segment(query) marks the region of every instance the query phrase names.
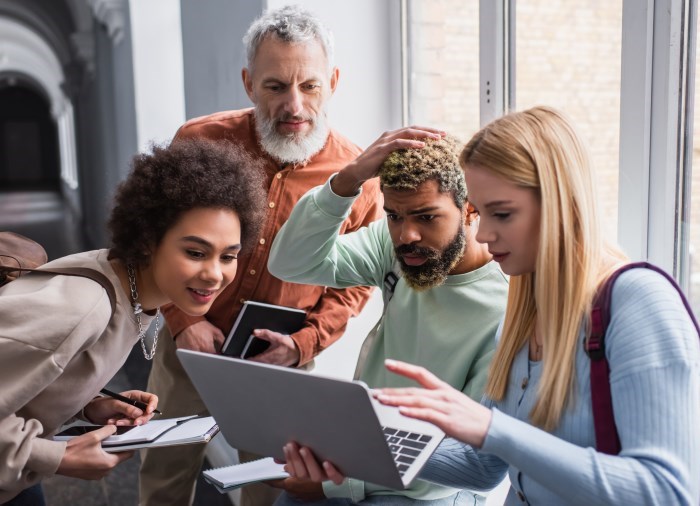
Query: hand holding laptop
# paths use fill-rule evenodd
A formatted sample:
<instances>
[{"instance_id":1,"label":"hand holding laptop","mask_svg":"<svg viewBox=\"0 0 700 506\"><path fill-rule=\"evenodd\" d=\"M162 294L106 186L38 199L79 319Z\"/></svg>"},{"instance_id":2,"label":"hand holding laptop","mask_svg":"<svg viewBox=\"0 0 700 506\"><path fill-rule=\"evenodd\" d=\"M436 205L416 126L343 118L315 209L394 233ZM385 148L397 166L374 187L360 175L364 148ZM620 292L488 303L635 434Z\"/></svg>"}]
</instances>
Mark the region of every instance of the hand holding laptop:
<instances>
[{"instance_id":1,"label":"hand holding laptop","mask_svg":"<svg viewBox=\"0 0 700 506\"><path fill-rule=\"evenodd\" d=\"M383 406L373 399L366 384L310 374L303 371L217 355L177 350L177 355L209 410L217 420L227 440L233 447L262 455L267 455L286 460L283 448L292 440L313 450L320 460L327 460L345 475L395 489L407 488L445 435L434 425L402 416L396 408ZM245 385L245 388L232 388L231 385ZM333 478L343 479L336 473Z\"/></svg>"},{"instance_id":2,"label":"hand holding laptop","mask_svg":"<svg viewBox=\"0 0 700 506\"><path fill-rule=\"evenodd\" d=\"M283 447L286 461L285 466L285 470L291 477L303 480L309 480L316 483L321 483L329 480L339 486L344 480L345 476L337 470L333 464L327 461L320 462L309 448L305 447L300 447L295 442L290 442Z\"/></svg>"}]
</instances>

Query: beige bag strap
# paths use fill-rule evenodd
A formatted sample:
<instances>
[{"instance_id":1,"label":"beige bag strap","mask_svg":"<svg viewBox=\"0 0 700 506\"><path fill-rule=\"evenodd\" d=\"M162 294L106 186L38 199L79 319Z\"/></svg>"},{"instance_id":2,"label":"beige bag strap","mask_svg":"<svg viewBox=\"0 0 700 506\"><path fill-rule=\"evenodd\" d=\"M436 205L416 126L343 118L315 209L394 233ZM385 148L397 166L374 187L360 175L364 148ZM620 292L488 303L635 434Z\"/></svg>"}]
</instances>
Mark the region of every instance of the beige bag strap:
<instances>
[{"instance_id":1,"label":"beige bag strap","mask_svg":"<svg viewBox=\"0 0 700 506\"><path fill-rule=\"evenodd\" d=\"M7 270L25 272L37 272L56 275L64 275L82 277L88 278L98 283L105 289L111 304L111 316L113 316L116 310L116 292L113 284L106 275L93 269L85 267L66 267L64 268L56 268L48 269L40 268L36 269L22 268L7 268ZM0 269L5 269L5 267L1 267Z\"/></svg>"},{"instance_id":2,"label":"beige bag strap","mask_svg":"<svg viewBox=\"0 0 700 506\"><path fill-rule=\"evenodd\" d=\"M389 302L393 296L395 288L401 276L401 270L398 262L395 258L392 266L392 270L387 273L384 278L384 285L386 289L383 292L383 301L384 303L382 313L378 321L368 334L361 347L353 377L353 380L358 380L366 363L367 357L379 334L379 330L384 321L385 316Z\"/></svg>"}]
</instances>

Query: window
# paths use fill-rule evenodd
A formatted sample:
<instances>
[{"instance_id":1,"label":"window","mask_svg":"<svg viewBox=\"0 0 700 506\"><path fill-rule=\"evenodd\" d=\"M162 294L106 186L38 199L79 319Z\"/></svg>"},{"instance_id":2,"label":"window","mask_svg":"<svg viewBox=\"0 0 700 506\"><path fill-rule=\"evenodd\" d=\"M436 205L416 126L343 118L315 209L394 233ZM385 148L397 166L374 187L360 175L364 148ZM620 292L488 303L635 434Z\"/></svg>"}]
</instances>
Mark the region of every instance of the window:
<instances>
[{"instance_id":1,"label":"window","mask_svg":"<svg viewBox=\"0 0 700 506\"><path fill-rule=\"evenodd\" d=\"M405 4L407 11L407 43L406 52L408 67L408 123L442 128L466 142L479 128L479 31L479 0L436 0L428 2L421 0L407 0Z\"/></svg>"},{"instance_id":2,"label":"window","mask_svg":"<svg viewBox=\"0 0 700 506\"><path fill-rule=\"evenodd\" d=\"M617 242L617 216L619 149L622 12L622 0L579 2L553 2L546 0L517 0L516 5L515 38L515 104L517 111L537 105L549 105L561 110L570 116L589 147L602 209L600 214L606 238Z\"/></svg>"},{"instance_id":3,"label":"window","mask_svg":"<svg viewBox=\"0 0 700 506\"><path fill-rule=\"evenodd\" d=\"M689 247L688 258L688 265L689 275L687 280L687 294L695 315L700 315L700 125L698 121L700 117L699 90L697 76L698 62L698 53L695 49L695 68L696 78L694 86L694 108L692 150L692 177L690 183L690 212L689 221L683 224L683 230L687 235Z\"/></svg>"}]
</instances>

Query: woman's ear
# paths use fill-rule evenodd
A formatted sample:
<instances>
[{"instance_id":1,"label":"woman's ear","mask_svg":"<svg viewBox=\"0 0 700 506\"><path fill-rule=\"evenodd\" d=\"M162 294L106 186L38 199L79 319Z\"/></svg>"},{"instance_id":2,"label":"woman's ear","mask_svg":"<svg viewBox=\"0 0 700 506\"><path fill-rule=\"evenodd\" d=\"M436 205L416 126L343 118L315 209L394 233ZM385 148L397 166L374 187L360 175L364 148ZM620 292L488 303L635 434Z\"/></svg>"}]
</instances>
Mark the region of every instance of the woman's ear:
<instances>
[{"instance_id":1,"label":"woman's ear","mask_svg":"<svg viewBox=\"0 0 700 506\"><path fill-rule=\"evenodd\" d=\"M465 207L465 216L466 224L470 226L477 222L479 217L479 213L478 212L471 203L467 203Z\"/></svg>"}]
</instances>

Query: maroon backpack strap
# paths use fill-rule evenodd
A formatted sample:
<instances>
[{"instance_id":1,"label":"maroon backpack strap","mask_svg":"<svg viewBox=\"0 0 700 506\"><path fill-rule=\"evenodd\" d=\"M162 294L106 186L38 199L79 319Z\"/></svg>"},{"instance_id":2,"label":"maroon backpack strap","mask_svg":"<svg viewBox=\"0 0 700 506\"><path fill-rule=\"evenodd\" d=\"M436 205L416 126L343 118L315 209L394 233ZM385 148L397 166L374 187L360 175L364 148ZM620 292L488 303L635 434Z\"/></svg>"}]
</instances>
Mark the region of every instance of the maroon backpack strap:
<instances>
[{"instance_id":1,"label":"maroon backpack strap","mask_svg":"<svg viewBox=\"0 0 700 506\"><path fill-rule=\"evenodd\" d=\"M114 285L106 275L96 270L85 267L66 267L64 268L58 268L48 269L40 268L36 269L20 268L7 269L7 270L27 272L40 272L57 275L64 275L82 277L88 278L100 284L105 290L109 299L111 307L111 318L116 310L116 293Z\"/></svg>"},{"instance_id":2,"label":"maroon backpack strap","mask_svg":"<svg viewBox=\"0 0 700 506\"><path fill-rule=\"evenodd\" d=\"M618 433L615 424L609 377L610 371L608 362L605 353L605 334L610 321L610 312L612 289L615 281L622 273L634 268L645 268L655 271L663 276L676 288L697 331L700 335L700 327L688 302L681 289L673 278L663 270L647 262L637 262L624 265L611 274L609 278L599 287L593 302L591 314L591 330L589 338L584 341L584 347L591 360L590 369L591 398L596 439L596 449L601 452L614 455L619 454L621 447Z\"/></svg>"}]
</instances>

